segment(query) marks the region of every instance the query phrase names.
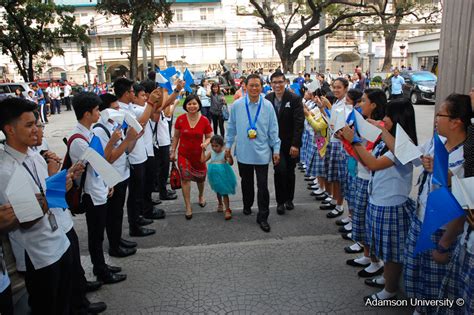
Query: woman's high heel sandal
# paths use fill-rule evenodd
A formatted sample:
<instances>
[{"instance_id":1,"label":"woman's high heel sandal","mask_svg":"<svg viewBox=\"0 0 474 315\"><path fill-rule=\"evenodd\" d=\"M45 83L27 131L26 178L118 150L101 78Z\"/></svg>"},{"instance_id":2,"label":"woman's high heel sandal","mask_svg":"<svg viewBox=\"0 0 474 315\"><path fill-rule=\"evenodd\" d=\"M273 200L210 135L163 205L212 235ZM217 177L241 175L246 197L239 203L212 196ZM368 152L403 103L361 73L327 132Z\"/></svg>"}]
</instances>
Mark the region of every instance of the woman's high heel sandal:
<instances>
[{"instance_id":1,"label":"woman's high heel sandal","mask_svg":"<svg viewBox=\"0 0 474 315\"><path fill-rule=\"evenodd\" d=\"M193 215L191 214L193 213L189 214L186 213L185 216L186 220L191 220Z\"/></svg>"}]
</instances>

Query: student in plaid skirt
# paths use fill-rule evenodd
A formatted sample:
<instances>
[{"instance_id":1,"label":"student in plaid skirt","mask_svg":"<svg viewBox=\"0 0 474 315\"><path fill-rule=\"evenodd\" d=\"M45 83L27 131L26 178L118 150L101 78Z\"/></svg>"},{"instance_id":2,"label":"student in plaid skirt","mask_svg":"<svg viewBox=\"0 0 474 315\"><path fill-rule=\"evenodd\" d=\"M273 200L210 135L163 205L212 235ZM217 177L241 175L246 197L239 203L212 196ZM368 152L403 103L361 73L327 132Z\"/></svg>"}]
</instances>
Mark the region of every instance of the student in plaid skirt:
<instances>
[{"instance_id":1,"label":"student in plaid skirt","mask_svg":"<svg viewBox=\"0 0 474 315\"><path fill-rule=\"evenodd\" d=\"M343 183L346 179L347 164L346 157L341 141L333 135L327 148L327 153L326 162L328 187L330 187L329 192L332 196L333 200L326 204L320 206L320 210L333 210L327 215L332 218L342 215L344 211L343 206ZM336 78L333 83L333 93L337 100L332 106L329 125L333 127L335 122L335 110L342 108L346 108L347 114L352 110L352 106L348 106L346 103L346 95L348 91L348 81L343 78Z\"/></svg>"},{"instance_id":2,"label":"student in plaid skirt","mask_svg":"<svg viewBox=\"0 0 474 315\"><path fill-rule=\"evenodd\" d=\"M384 122L385 128L379 126L382 130L382 138L376 146L371 154L359 143L354 141L354 131L346 126L341 130L340 135L349 141L362 162L372 171L368 187L369 201L366 216L366 230L367 236L370 241L370 254L376 256L385 262L384 271L385 286L383 290L364 299L369 300L395 299L402 270L402 257L409 224L410 213L415 210L415 203L408 197L410 193L414 166L410 163L402 165L389 150L394 148L395 127L397 123L401 125L413 141L417 144L414 110L409 100L405 99L396 99L387 106Z\"/></svg>"}]
</instances>

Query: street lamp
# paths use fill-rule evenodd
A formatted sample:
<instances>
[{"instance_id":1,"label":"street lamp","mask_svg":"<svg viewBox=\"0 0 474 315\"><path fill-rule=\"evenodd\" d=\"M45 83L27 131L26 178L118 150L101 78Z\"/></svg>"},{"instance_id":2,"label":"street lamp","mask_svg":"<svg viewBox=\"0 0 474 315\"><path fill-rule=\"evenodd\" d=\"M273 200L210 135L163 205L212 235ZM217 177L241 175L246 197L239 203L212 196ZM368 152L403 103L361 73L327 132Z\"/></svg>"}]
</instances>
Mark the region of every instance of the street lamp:
<instances>
[{"instance_id":1,"label":"street lamp","mask_svg":"<svg viewBox=\"0 0 474 315\"><path fill-rule=\"evenodd\" d=\"M403 67L404 61L404 55L406 46L403 44L399 46L400 50L401 58L401 64Z\"/></svg>"}]
</instances>

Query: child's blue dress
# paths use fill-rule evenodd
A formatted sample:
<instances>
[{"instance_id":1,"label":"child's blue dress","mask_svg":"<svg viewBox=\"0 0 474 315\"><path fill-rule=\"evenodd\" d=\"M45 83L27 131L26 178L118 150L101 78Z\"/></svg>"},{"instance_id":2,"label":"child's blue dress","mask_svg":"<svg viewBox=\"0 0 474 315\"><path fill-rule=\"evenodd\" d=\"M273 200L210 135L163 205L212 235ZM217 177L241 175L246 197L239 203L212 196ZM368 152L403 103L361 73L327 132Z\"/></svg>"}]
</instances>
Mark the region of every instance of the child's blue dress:
<instances>
[{"instance_id":1,"label":"child's blue dress","mask_svg":"<svg viewBox=\"0 0 474 315\"><path fill-rule=\"evenodd\" d=\"M211 186L212 190L221 195L226 195L235 194L236 183L236 177L234 172L231 166L226 162L225 157L225 152L223 151L220 153L216 153L211 149L211 157L210 162L208 166L208 174L207 174L210 186Z\"/></svg>"}]
</instances>

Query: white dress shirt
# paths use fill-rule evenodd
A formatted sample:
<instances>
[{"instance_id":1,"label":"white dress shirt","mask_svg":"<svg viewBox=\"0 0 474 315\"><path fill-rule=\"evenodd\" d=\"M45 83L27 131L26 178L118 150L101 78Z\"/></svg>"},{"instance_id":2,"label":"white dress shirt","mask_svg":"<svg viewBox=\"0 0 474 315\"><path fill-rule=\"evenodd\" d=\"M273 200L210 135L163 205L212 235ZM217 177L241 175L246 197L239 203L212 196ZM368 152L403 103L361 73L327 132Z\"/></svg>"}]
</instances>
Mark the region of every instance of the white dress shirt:
<instances>
[{"instance_id":1,"label":"white dress shirt","mask_svg":"<svg viewBox=\"0 0 474 315\"><path fill-rule=\"evenodd\" d=\"M143 163L147 160L148 157L143 136L136 141L136 143L134 149L130 152L128 157L129 159L130 164L135 165ZM127 104L120 102L118 102L121 109L127 112L133 116L135 118L137 118L136 112L133 105L131 104Z\"/></svg>"}]
</instances>

